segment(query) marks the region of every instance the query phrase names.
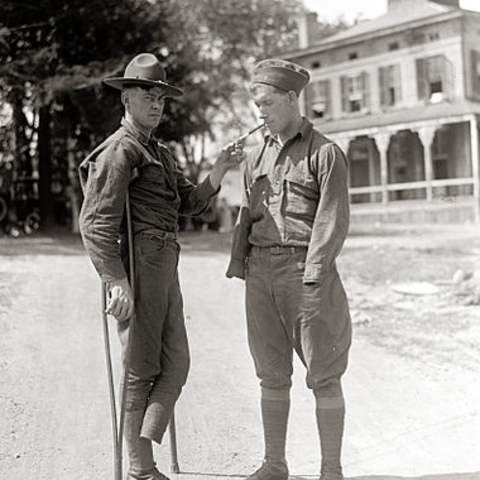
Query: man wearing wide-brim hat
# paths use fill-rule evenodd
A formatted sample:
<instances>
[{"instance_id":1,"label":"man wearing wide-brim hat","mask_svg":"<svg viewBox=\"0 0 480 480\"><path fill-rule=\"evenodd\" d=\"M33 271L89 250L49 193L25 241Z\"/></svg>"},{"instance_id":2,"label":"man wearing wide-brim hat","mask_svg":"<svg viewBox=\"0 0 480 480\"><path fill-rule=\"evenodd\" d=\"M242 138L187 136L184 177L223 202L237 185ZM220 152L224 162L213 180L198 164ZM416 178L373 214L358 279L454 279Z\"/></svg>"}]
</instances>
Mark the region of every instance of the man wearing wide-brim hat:
<instances>
[{"instance_id":1,"label":"man wearing wide-brim hat","mask_svg":"<svg viewBox=\"0 0 480 480\"><path fill-rule=\"evenodd\" d=\"M299 95L309 82L311 74L302 66L280 59L269 59L258 63L254 69L250 91L269 132L263 144L248 154L245 162L243 199L234 233L231 258L227 276L245 279L246 289L246 311L249 343L261 389L261 407L265 445L264 463L248 480L287 480L289 474L285 454L286 434L290 403L293 351L297 352L306 369L307 386L313 391L316 404L316 416L321 448L321 480L343 480L341 453L345 408L340 378L346 370L351 338L351 323L347 299L336 265L336 259L341 250L348 230L349 220L348 174L346 157L338 146L315 129L309 120L300 116Z\"/></svg>"},{"instance_id":2,"label":"man wearing wide-brim hat","mask_svg":"<svg viewBox=\"0 0 480 480\"><path fill-rule=\"evenodd\" d=\"M161 443L176 401L186 380L190 362L188 344L184 321L182 299L177 272L179 249L177 237L179 215L197 215L207 208L210 200L219 190L221 181L227 171L243 159L243 150L233 143L223 149L207 178L196 187L184 176L172 151L153 136L152 131L160 124L166 97L180 97L184 92L166 81L165 71L154 54L144 53L133 58L126 68L124 76L104 79L105 84L120 90L125 112L121 127L92 152L82 163L79 168L84 197L79 223L84 245L101 279L109 285L108 313L115 316L124 356L130 324L129 320L135 307L136 318L131 341L131 358L127 381L125 432L130 464L128 478L139 480L160 480L166 477L155 468L151 441ZM127 277L124 241L124 210L128 190L134 238L136 290L134 299Z\"/></svg>"}]
</instances>

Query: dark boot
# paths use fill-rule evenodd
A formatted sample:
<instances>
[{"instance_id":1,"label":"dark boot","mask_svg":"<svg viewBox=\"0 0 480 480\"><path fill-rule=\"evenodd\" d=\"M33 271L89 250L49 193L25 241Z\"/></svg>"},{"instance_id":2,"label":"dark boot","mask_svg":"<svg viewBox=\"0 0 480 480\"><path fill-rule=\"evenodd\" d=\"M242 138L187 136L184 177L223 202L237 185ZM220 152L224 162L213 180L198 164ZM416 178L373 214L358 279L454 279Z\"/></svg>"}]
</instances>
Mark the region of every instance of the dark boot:
<instances>
[{"instance_id":1,"label":"dark boot","mask_svg":"<svg viewBox=\"0 0 480 480\"><path fill-rule=\"evenodd\" d=\"M140 410L132 412L126 412L125 416L124 431L124 436L127 446L129 461L129 478L137 480L151 480L153 474L155 465L153 459L152 441L140 437L140 433L143 421L144 412Z\"/></svg>"}]
</instances>

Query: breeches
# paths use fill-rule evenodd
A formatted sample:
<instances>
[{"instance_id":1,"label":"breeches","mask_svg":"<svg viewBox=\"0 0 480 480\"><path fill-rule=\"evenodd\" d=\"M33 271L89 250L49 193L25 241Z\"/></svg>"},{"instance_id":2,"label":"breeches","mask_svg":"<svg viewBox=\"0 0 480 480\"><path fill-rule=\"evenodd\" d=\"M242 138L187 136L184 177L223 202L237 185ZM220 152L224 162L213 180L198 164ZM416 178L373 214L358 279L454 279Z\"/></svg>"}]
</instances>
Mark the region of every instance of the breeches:
<instances>
[{"instance_id":1,"label":"breeches","mask_svg":"<svg viewBox=\"0 0 480 480\"><path fill-rule=\"evenodd\" d=\"M174 405L187 378L190 362L189 349L183 313L183 304L177 271L178 263L179 247L176 241L155 235L139 235L135 237L135 268L136 290L135 306L136 316L134 323L124 322L118 324L118 330L122 346L122 352L124 359L127 346L128 333L132 334L131 345L131 357L128 379L126 411L145 410L143 432L148 431L144 436L160 441L173 410Z\"/></svg>"},{"instance_id":2,"label":"breeches","mask_svg":"<svg viewBox=\"0 0 480 480\"><path fill-rule=\"evenodd\" d=\"M256 370L262 386L271 389L288 389L291 385L293 350L297 352L307 371L306 379L308 387L323 395L331 388L333 395L340 387L340 378L346 370L351 339L351 323L347 298L336 267L327 273L320 284L302 284L305 267L306 250L276 254L271 252L269 248L252 248L248 261L246 280L246 309L249 344Z\"/></svg>"}]
</instances>

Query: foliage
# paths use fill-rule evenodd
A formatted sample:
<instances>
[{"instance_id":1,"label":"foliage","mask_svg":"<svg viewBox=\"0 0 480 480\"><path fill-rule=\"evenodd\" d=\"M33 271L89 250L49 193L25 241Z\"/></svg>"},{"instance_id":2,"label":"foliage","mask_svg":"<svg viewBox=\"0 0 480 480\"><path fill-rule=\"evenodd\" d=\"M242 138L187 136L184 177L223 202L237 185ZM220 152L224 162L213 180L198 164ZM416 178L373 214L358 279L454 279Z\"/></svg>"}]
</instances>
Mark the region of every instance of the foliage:
<instances>
[{"instance_id":1,"label":"foliage","mask_svg":"<svg viewBox=\"0 0 480 480\"><path fill-rule=\"evenodd\" d=\"M118 93L102 86L101 79L110 76L121 76L128 61L138 52L151 52L156 54L166 68L168 81L181 87L187 93L180 99L167 104L164 120L156 133L162 140L174 144L189 173L195 178L207 159L208 146L234 130L240 131L256 122L254 114L249 108L245 86L252 66L259 59L278 55L295 47L297 35L295 17L303 10L301 0L40 0L1 0L0 8L0 99L5 98L13 110L11 127L15 141L15 168L18 173L29 175L39 170L44 215L49 215L54 199L48 199L52 181L71 188L79 195L74 172L79 161L97 144L117 127L123 112Z\"/></svg>"}]
</instances>

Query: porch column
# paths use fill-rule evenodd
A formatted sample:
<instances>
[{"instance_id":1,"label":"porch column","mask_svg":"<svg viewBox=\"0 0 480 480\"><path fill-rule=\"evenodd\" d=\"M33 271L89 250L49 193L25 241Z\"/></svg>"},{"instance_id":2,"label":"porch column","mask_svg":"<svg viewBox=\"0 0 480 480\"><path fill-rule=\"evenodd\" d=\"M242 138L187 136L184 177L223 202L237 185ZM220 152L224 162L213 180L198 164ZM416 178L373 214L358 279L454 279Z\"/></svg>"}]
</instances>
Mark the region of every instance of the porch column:
<instances>
[{"instance_id":1,"label":"porch column","mask_svg":"<svg viewBox=\"0 0 480 480\"><path fill-rule=\"evenodd\" d=\"M376 133L378 134L373 135L379 152L380 158L380 176L382 191L381 190L382 197L382 201L383 205L388 203L388 157L387 153L390 142L391 134L388 132Z\"/></svg>"},{"instance_id":2,"label":"porch column","mask_svg":"<svg viewBox=\"0 0 480 480\"><path fill-rule=\"evenodd\" d=\"M370 186L376 185L375 170L375 161L377 152L376 151L371 137L368 146L368 152L369 174L369 182ZM375 202L376 198L376 193L372 192L370 195L370 202Z\"/></svg>"},{"instance_id":3,"label":"porch column","mask_svg":"<svg viewBox=\"0 0 480 480\"><path fill-rule=\"evenodd\" d=\"M478 120L476 115L473 115L470 121L471 143L471 150L472 170L474 185L474 195L475 215L475 219L476 223L480 223L480 169L479 146Z\"/></svg>"},{"instance_id":4,"label":"porch column","mask_svg":"<svg viewBox=\"0 0 480 480\"><path fill-rule=\"evenodd\" d=\"M418 129L418 134L424 148L425 179L426 183L426 197L427 201L433 201L433 185L432 187L433 173L432 146L436 130L436 127L426 126Z\"/></svg>"}]
</instances>

